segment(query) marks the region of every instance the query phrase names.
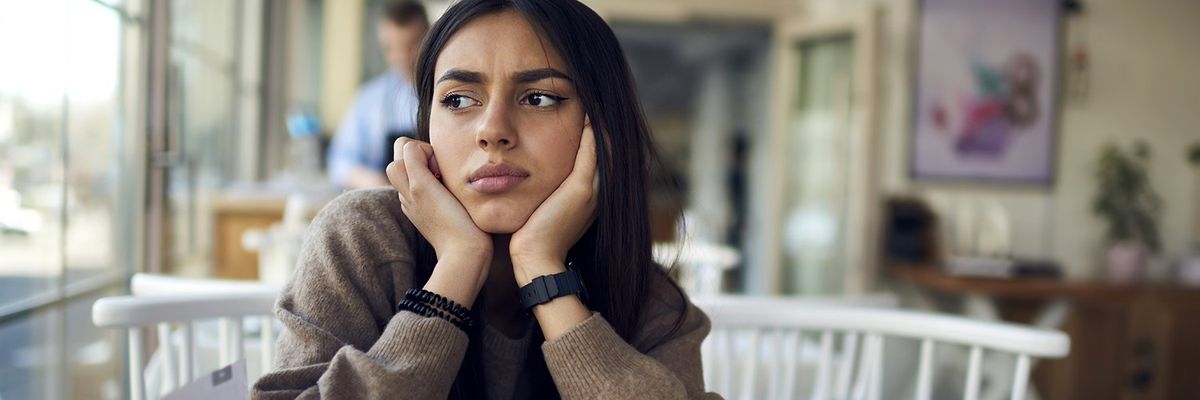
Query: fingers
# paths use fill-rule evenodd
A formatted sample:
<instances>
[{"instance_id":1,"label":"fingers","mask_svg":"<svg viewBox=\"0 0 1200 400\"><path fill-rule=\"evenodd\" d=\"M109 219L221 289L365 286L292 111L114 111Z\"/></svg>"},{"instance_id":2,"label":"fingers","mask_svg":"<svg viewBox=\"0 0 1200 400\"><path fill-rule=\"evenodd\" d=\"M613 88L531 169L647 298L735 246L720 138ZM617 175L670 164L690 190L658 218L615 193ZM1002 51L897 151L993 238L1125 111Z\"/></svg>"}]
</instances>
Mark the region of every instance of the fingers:
<instances>
[{"instance_id":1,"label":"fingers","mask_svg":"<svg viewBox=\"0 0 1200 400\"><path fill-rule=\"evenodd\" d=\"M385 170L389 181L400 195L402 202L409 200L408 192L409 184L409 180L407 174L407 170L402 160L390 162Z\"/></svg>"},{"instance_id":2,"label":"fingers","mask_svg":"<svg viewBox=\"0 0 1200 400\"><path fill-rule=\"evenodd\" d=\"M439 179L443 178L441 172L437 162L436 155L431 152L429 157L428 166L429 169L435 178Z\"/></svg>"},{"instance_id":3,"label":"fingers","mask_svg":"<svg viewBox=\"0 0 1200 400\"><path fill-rule=\"evenodd\" d=\"M394 154L393 161L388 164L385 171L389 181L397 191L402 204L412 201L409 192L409 182L407 169L403 161L402 153L397 150ZM403 142L409 138L400 138L393 144L394 150L403 148Z\"/></svg>"},{"instance_id":4,"label":"fingers","mask_svg":"<svg viewBox=\"0 0 1200 400\"><path fill-rule=\"evenodd\" d=\"M591 172L591 194L588 201L588 209L592 211L588 222L585 226L584 230L591 226L596 220L599 214L598 204L600 191L599 190L600 174L596 167L597 163L596 146L595 136L590 121L590 117L585 116L585 127L581 141L581 150L586 151L587 155L584 160L587 167ZM584 179L588 178L585 174Z\"/></svg>"},{"instance_id":5,"label":"fingers","mask_svg":"<svg viewBox=\"0 0 1200 400\"><path fill-rule=\"evenodd\" d=\"M416 184L428 183L432 181L436 182L436 178L430 168L430 164L432 160L433 154L432 146L426 143L417 141L408 141L404 146L401 153L405 167L408 173L409 185Z\"/></svg>"},{"instance_id":6,"label":"fingers","mask_svg":"<svg viewBox=\"0 0 1200 400\"><path fill-rule=\"evenodd\" d=\"M393 161L387 166L386 171L388 178L399 194L402 203L410 203L413 199L412 189L414 184L430 179L440 179L441 175L434 156L432 148L429 144L407 137L400 137L393 144Z\"/></svg>"},{"instance_id":7,"label":"fingers","mask_svg":"<svg viewBox=\"0 0 1200 400\"><path fill-rule=\"evenodd\" d=\"M436 178L441 179L441 172L436 160L436 156L433 154L431 144L408 137L399 137L393 144L393 149L394 161L402 162L404 157L403 156L404 147L408 145L408 143L417 143L428 149L427 154L429 154L428 168L434 176Z\"/></svg>"},{"instance_id":8,"label":"fingers","mask_svg":"<svg viewBox=\"0 0 1200 400\"><path fill-rule=\"evenodd\" d=\"M402 150L405 144L411 139L407 137L399 137L393 144L393 160L387 166L385 170L387 176L392 185L399 192L402 201L408 200L408 181L407 172L403 161Z\"/></svg>"},{"instance_id":9,"label":"fingers","mask_svg":"<svg viewBox=\"0 0 1200 400\"><path fill-rule=\"evenodd\" d=\"M593 180L597 162L595 137L594 132L590 124L586 124L582 132L580 145L577 153L573 170L571 174L572 178L582 181L586 179L588 184Z\"/></svg>"},{"instance_id":10,"label":"fingers","mask_svg":"<svg viewBox=\"0 0 1200 400\"><path fill-rule=\"evenodd\" d=\"M586 209L590 211L589 220L585 225L585 229L592 224L598 216L599 172L597 168L596 142L594 131L590 123L590 119L585 119L585 124L581 138L580 148L577 154L574 170L572 172L572 179L576 180L580 188L587 188L588 192Z\"/></svg>"},{"instance_id":11,"label":"fingers","mask_svg":"<svg viewBox=\"0 0 1200 400\"><path fill-rule=\"evenodd\" d=\"M397 140L393 142L393 161L401 161L403 156L403 150L407 143L414 141L411 137L400 136Z\"/></svg>"}]
</instances>

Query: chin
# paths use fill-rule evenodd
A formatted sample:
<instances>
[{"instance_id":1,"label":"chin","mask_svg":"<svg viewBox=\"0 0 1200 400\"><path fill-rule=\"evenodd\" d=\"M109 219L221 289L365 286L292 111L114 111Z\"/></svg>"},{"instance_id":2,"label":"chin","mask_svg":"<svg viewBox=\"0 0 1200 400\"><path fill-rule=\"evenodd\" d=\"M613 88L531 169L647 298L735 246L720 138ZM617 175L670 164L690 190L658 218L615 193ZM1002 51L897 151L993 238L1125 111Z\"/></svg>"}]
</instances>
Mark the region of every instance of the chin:
<instances>
[{"instance_id":1,"label":"chin","mask_svg":"<svg viewBox=\"0 0 1200 400\"><path fill-rule=\"evenodd\" d=\"M497 205L484 205L475 210L469 210L468 213L478 228L485 233L494 234L512 234L522 227L531 215L531 211L527 212L523 210L519 210L514 207L501 207Z\"/></svg>"}]
</instances>

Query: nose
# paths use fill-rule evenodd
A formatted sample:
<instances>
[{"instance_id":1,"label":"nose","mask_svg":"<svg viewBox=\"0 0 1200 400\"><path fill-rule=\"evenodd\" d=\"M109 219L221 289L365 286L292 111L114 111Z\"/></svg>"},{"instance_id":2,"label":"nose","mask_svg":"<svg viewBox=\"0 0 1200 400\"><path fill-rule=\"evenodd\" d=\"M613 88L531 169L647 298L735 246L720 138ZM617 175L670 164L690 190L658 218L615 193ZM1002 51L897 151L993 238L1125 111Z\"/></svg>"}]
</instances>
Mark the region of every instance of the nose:
<instances>
[{"instance_id":1,"label":"nose","mask_svg":"<svg viewBox=\"0 0 1200 400\"><path fill-rule=\"evenodd\" d=\"M502 101L490 102L484 114L476 135L477 142L481 149L487 150L511 149L517 145L517 136L508 107Z\"/></svg>"}]
</instances>

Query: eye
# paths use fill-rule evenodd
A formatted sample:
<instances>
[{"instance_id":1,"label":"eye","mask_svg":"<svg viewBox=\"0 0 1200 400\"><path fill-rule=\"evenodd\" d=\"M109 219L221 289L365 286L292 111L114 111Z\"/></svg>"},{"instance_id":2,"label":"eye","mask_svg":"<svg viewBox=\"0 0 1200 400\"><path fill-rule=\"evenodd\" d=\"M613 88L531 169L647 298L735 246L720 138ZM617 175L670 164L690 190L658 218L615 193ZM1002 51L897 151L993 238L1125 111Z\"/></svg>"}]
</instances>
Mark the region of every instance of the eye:
<instances>
[{"instance_id":1,"label":"eye","mask_svg":"<svg viewBox=\"0 0 1200 400\"><path fill-rule=\"evenodd\" d=\"M443 106L452 110L459 110L474 105L478 105L478 102L466 96L457 94L452 94L444 97L440 102Z\"/></svg>"},{"instance_id":2,"label":"eye","mask_svg":"<svg viewBox=\"0 0 1200 400\"><path fill-rule=\"evenodd\" d=\"M522 103L541 108L547 108L552 107L565 100L567 100L567 98L546 93L531 93L522 100Z\"/></svg>"}]
</instances>

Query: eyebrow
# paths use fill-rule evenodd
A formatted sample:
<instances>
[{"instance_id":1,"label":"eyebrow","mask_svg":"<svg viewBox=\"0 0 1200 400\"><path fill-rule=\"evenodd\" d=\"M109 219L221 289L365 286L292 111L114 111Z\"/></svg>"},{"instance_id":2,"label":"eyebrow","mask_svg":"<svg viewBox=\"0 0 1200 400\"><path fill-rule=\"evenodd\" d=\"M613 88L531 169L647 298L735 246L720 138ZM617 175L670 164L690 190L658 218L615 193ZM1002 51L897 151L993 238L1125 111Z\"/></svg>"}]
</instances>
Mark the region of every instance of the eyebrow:
<instances>
[{"instance_id":1,"label":"eyebrow","mask_svg":"<svg viewBox=\"0 0 1200 400\"><path fill-rule=\"evenodd\" d=\"M568 75L554 68L540 68L518 72L512 75L512 81L516 83L530 83L550 78L557 78L565 80L569 82L574 82ZM456 69L447 70L435 83L451 80L467 83L479 83L483 82L483 75L478 72Z\"/></svg>"},{"instance_id":2,"label":"eyebrow","mask_svg":"<svg viewBox=\"0 0 1200 400\"><path fill-rule=\"evenodd\" d=\"M479 83L483 81L481 73L456 69L452 69L447 71L438 79L436 83L448 80L453 80L468 83Z\"/></svg>"},{"instance_id":3,"label":"eyebrow","mask_svg":"<svg viewBox=\"0 0 1200 400\"><path fill-rule=\"evenodd\" d=\"M541 68L519 72L513 75L512 81L516 83L530 83L549 78L557 78L572 82L572 80L564 73L556 69L550 68Z\"/></svg>"}]
</instances>

